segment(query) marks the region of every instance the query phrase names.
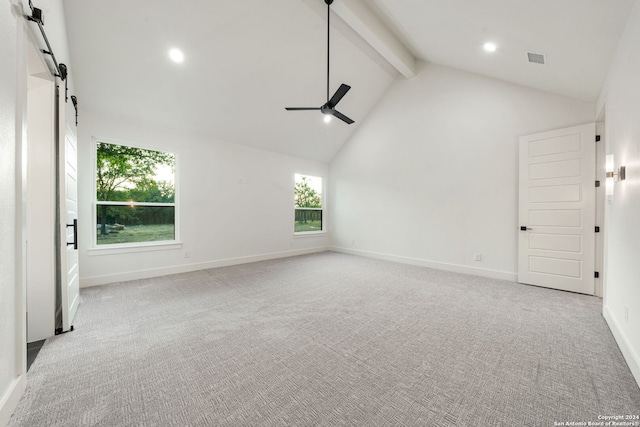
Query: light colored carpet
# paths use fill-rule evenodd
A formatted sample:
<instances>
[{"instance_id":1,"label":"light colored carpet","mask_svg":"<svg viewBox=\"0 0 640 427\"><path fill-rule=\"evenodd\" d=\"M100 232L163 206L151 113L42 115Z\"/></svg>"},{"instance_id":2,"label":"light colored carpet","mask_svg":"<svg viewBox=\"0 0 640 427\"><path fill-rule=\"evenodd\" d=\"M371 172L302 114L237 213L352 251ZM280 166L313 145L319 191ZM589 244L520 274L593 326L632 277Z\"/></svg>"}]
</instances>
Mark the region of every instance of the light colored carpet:
<instances>
[{"instance_id":1,"label":"light colored carpet","mask_svg":"<svg viewBox=\"0 0 640 427\"><path fill-rule=\"evenodd\" d=\"M9 425L15 426L387 426L545 426L568 421L598 421L598 415L640 414L640 392L602 317L598 298L329 252L84 289L73 332L47 340L27 377L27 390Z\"/></svg>"}]
</instances>

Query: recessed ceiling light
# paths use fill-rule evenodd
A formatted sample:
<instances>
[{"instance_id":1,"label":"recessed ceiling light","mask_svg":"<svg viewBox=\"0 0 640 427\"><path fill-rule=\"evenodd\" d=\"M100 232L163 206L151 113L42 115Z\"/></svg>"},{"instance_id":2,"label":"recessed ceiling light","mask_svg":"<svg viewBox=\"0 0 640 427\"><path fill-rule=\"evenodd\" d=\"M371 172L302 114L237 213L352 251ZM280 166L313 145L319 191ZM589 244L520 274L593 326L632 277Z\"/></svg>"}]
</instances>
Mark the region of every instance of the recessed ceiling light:
<instances>
[{"instance_id":1,"label":"recessed ceiling light","mask_svg":"<svg viewBox=\"0 0 640 427\"><path fill-rule=\"evenodd\" d=\"M324 122L327 123L331 122L331 115L325 115L324 118Z\"/></svg>"},{"instance_id":2,"label":"recessed ceiling light","mask_svg":"<svg viewBox=\"0 0 640 427\"><path fill-rule=\"evenodd\" d=\"M485 51L490 52L495 52L497 48L497 47L494 43L488 42L486 43L485 43L483 47Z\"/></svg>"},{"instance_id":3,"label":"recessed ceiling light","mask_svg":"<svg viewBox=\"0 0 640 427\"><path fill-rule=\"evenodd\" d=\"M171 60L177 63L182 63L184 60L184 54L178 49L173 48L169 52L169 56Z\"/></svg>"}]
</instances>

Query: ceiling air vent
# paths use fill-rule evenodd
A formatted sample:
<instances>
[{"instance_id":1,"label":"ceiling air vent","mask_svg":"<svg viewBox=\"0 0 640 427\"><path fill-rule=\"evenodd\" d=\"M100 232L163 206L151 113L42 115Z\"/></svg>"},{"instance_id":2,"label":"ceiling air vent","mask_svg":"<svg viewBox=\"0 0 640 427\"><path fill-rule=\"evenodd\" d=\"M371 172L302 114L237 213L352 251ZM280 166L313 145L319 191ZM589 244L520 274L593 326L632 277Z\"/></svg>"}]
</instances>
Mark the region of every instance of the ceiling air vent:
<instances>
[{"instance_id":1,"label":"ceiling air vent","mask_svg":"<svg viewBox=\"0 0 640 427\"><path fill-rule=\"evenodd\" d=\"M545 65L545 56L542 54L527 52L528 61L531 63L541 64Z\"/></svg>"}]
</instances>

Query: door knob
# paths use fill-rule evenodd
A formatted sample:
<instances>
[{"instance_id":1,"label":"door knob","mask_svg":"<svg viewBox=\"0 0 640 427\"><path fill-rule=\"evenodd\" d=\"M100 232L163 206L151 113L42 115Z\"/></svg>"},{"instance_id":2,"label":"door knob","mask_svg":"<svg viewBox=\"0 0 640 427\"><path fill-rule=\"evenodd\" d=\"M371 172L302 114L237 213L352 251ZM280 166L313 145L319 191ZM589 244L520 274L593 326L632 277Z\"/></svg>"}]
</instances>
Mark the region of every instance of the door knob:
<instances>
[{"instance_id":1,"label":"door knob","mask_svg":"<svg viewBox=\"0 0 640 427\"><path fill-rule=\"evenodd\" d=\"M521 226L520 229L522 231L532 230L533 229L525 226Z\"/></svg>"}]
</instances>

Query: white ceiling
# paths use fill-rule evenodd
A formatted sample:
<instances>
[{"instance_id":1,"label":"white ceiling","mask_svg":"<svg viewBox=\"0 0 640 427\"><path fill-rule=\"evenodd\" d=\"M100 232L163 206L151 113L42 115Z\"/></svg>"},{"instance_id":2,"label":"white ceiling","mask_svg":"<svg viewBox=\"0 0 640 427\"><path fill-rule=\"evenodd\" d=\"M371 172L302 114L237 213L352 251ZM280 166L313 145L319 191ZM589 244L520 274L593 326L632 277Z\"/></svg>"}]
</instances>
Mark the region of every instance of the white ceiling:
<instances>
[{"instance_id":1,"label":"white ceiling","mask_svg":"<svg viewBox=\"0 0 640 427\"><path fill-rule=\"evenodd\" d=\"M357 122L349 126L337 120L325 125L319 112L286 112L284 106L319 106L326 101L326 11L323 0L193 0L188 3L168 0L64 0L73 78L80 105L94 111L218 139L320 161L329 161L355 130L395 78L403 78L343 20L332 16L331 94L342 82L353 86L337 108ZM510 81L569 96L592 100L597 97L634 0L371 0L365 3L416 58ZM186 57L184 64L174 64L167 58L170 47L182 48ZM542 66L526 62L526 51L546 54L548 65ZM498 51L490 56L480 48L484 42L490 40L498 44Z\"/></svg>"},{"instance_id":2,"label":"white ceiling","mask_svg":"<svg viewBox=\"0 0 640 427\"><path fill-rule=\"evenodd\" d=\"M628 17L635 0L428 0L373 0L374 7L381 18L419 59L473 72L559 94L586 100L595 100L599 93ZM527 61L527 51L546 55L547 65L532 64ZM498 46L496 53L488 54L481 48L489 40Z\"/></svg>"}]
</instances>

